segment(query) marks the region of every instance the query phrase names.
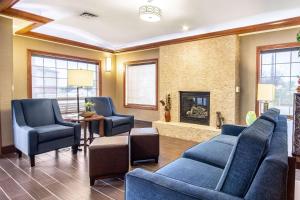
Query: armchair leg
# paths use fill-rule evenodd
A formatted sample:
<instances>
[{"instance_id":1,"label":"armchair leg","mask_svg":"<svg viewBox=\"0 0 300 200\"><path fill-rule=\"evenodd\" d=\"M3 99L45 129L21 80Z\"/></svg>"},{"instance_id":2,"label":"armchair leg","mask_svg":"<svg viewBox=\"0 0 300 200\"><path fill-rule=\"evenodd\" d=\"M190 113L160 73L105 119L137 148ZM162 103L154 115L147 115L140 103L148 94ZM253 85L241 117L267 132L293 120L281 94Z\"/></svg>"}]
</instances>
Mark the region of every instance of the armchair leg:
<instances>
[{"instance_id":1,"label":"armchair leg","mask_svg":"<svg viewBox=\"0 0 300 200\"><path fill-rule=\"evenodd\" d=\"M72 152L73 154L77 154L79 145L73 145L72 148Z\"/></svg>"},{"instance_id":2,"label":"armchair leg","mask_svg":"<svg viewBox=\"0 0 300 200\"><path fill-rule=\"evenodd\" d=\"M18 153L18 158L21 158L22 156L22 152L20 150L16 149L17 155Z\"/></svg>"},{"instance_id":3,"label":"armchair leg","mask_svg":"<svg viewBox=\"0 0 300 200\"><path fill-rule=\"evenodd\" d=\"M93 186L95 183L96 179L92 177L90 177L90 186Z\"/></svg>"},{"instance_id":4,"label":"armchair leg","mask_svg":"<svg viewBox=\"0 0 300 200\"><path fill-rule=\"evenodd\" d=\"M30 157L30 163L31 167L34 167L35 165L35 157L36 156L32 155L28 157Z\"/></svg>"}]
</instances>

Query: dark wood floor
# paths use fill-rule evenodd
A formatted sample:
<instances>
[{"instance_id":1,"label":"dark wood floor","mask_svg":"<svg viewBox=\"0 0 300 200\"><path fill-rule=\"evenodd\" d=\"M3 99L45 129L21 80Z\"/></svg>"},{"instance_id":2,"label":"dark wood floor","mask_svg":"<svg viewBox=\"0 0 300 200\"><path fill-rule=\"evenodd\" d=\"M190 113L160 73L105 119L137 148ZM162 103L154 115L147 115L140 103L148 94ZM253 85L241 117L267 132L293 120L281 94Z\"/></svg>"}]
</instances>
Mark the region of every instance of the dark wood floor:
<instances>
[{"instance_id":1,"label":"dark wood floor","mask_svg":"<svg viewBox=\"0 0 300 200\"><path fill-rule=\"evenodd\" d=\"M74 156L69 149L65 149L58 152L51 152L36 156L36 167L30 169L28 158L24 155L20 160L14 153L3 156L0 160L0 200L13 199L23 200L36 199L51 200L58 199L75 200L96 199L100 200L113 199L124 199L124 180L119 178L106 179L96 181L95 186L89 187L88 164L88 156L81 152ZM152 163L144 163L137 166L148 170L153 171L158 169L174 160L181 155L184 150L195 144L194 142L160 136L160 156L158 164ZM299 172L296 178L300 179ZM139 127L145 125L139 124Z\"/></svg>"},{"instance_id":2,"label":"dark wood floor","mask_svg":"<svg viewBox=\"0 0 300 200\"><path fill-rule=\"evenodd\" d=\"M61 199L73 200L80 199L124 199L124 180L118 178L99 180L96 182L95 186L91 187L89 185L88 166L88 155L84 155L84 152L79 152L77 156L72 155L71 151L63 150L57 153L53 152L46 153L36 156L36 167L30 168L27 156L19 159L16 154L10 154L6 155L0 159L0 199L18 199L22 200L31 199L46 199L44 200ZM165 165L180 156L183 151L194 144L193 142L164 137L160 137L161 155L158 164L152 163L146 163L140 164L134 167L140 167L148 170L153 171Z\"/></svg>"}]
</instances>

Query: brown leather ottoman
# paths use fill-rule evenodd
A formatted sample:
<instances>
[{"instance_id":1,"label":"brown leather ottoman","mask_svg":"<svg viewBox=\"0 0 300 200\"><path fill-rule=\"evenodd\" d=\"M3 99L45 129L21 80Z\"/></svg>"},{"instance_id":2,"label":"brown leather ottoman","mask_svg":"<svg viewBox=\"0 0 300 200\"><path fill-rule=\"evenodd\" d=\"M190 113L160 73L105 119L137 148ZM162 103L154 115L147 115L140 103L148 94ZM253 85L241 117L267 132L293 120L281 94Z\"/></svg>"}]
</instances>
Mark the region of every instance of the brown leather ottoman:
<instances>
[{"instance_id":1,"label":"brown leather ottoman","mask_svg":"<svg viewBox=\"0 0 300 200\"><path fill-rule=\"evenodd\" d=\"M112 137L104 137L96 138L89 147L89 167L90 185L94 185L95 179L107 178L119 176L124 176L128 171L129 167L128 136L116 136Z\"/></svg>"},{"instance_id":2,"label":"brown leather ottoman","mask_svg":"<svg viewBox=\"0 0 300 200\"><path fill-rule=\"evenodd\" d=\"M131 165L134 165L134 162L139 161L143 161L152 159L153 160L157 163L158 162L159 152L159 137L158 132L156 128L133 128L130 133L130 145L131 161Z\"/></svg>"}]
</instances>

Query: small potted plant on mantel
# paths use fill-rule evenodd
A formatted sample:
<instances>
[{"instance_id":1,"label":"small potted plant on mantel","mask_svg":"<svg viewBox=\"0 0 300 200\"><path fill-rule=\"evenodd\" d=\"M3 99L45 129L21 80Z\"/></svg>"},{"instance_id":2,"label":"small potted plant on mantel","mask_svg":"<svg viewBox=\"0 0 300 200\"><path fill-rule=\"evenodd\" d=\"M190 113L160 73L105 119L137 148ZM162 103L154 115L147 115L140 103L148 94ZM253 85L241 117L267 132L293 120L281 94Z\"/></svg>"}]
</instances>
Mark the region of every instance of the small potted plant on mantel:
<instances>
[{"instance_id":1,"label":"small potted plant on mantel","mask_svg":"<svg viewBox=\"0 0 300 200\"><path fill-rule=\"evenodd\" d=\"M165 112L165 120L166 122L170 122L171 120L171 116L170 112L171 108L171 98L170 94L167 94L164 100L160 100L160 102L164 108Z\"/></svg>"}]
</instances>

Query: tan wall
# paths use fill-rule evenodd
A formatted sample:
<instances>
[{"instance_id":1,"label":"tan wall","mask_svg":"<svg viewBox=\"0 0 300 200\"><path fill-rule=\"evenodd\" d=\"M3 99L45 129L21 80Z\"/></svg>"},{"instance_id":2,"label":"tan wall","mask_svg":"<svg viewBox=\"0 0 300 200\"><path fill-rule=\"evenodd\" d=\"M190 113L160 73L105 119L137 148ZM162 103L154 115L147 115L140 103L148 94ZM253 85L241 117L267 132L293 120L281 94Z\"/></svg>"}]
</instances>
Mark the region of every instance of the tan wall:
<instances>
[{"instance_id":1,"label":"tan wall","mask_svg":"<svg viewBox=\"0 0 300 200\"><path fill-rule=\"evenodd\" d=\"M137 52L127 53L117 55L116 58L117 73L116 78L116 103L117 111L124 114L130 114L135 116L135 119L147 121L155 121L159 119L159 112L157 111L147 110L124 108L123 101L123 75L124 63L130 61L142 60L146 59L159 58L159 52L158 48L153 50L141 51Z\"/></svg>"},{"instance_id":2,"label":"tan wall","mask_svg":"<svg viewBox=\"0 0 300 200\"><path fill-rule=\"evenodd\" d=\"M239 52L237 35L197 41L193 42L164 46L160 48L160 59L159 64L160 68L159 73L159 89L161 97L169 93L171 94L172 106L171 113L172 121L176 122L180 121L179 116L179 91L206 91L210 92L210 125L215 127L216 121L216 112L220 111L225 118L225 123L234 123L238 121L237 111L238 109L238 97L235 91L235 87L239 85L238 80L239 73L238 70L238 56ZM161 108L161 120L163 120L164 112Z\"/></svg>"},{"instance_id":3,"label":"tan wall","mask_svg":"<svg viewBox=\"0 0 300 200\"><path fill-rule=\"evenodd\" d=\"M5 146L11 143L11 104L12 95L13 61L13 51L12 24L12 20L6 18L0 17L0 46L1 44L0 53L0 111L1 117L0 115L1 130L0 130L2 137L0 141L2 140L2 146Z\"/></svg>"},{"instance_id":4,"label":"tan wall","mask_svg":"<svg viewBox=\"0 0 300 200\"><path fill-rule=\"evenodd\" d=\"M248 111L255 111L255 104L256 98L255 100L256 88L256 47L259 46L276 44L287 43L296 41L296 35L299 31L299 28L296 29L282 30L281 31L262 33L254 35L242 36L240 38L240 73L241 87L240 110L241 122L245 124L245 116Z\"/></svg>"},{"instance_id":5,"label":"tan wall","mask_svg":"<svg viewBox=\"0 0 300 200\"><path fill-rule=\"evenodd\" d=\"M101 60L102 78L102 96L110 96L115 100L115 74L116 72L114 63L111 72L105 72L105 56L111 56L111 53L104 53L97 51L90 50L54 43L23 37L18 36L14 36L14 98L27 98L27 49L37 50L42 51L55 53L80 57L93 59L97 60Z\"/></svg>"}]
</instances>

